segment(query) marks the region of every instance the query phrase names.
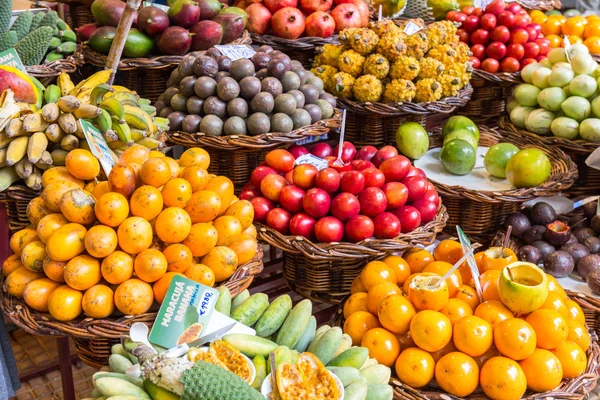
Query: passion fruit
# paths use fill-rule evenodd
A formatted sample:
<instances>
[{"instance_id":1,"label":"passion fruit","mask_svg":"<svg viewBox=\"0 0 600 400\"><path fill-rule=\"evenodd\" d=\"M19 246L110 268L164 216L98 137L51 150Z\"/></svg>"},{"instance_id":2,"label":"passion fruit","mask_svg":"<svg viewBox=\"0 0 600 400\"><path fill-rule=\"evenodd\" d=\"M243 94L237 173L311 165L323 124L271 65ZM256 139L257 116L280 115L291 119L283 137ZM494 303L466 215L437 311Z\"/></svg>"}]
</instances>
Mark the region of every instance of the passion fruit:
<instances>
[{"instance_id":1,"label":"passion fruit","mask_svg":"<svg viewBox=\"0 0 600 400\"><path fill-rule=\"evenodd\" d=\"M600 253L600 238L593 236L591 236L584 239L583 243L589 250L591 254L596 254Z\"/></svg>"},{"instance_id":2,"label":"passion fruit","mask_svg":"<svg viewBox=\"0 0 600 400\"><path fill-rule=\"evenodd\" d=\"M498 283L498 292L503 304L513 312L517 314L526 314L538 309L546 300L548 296L548 279L542 270L532 263L526 262L515 262L508 265L502 270Z\"/></svg>"},{"instance_id":3,"label":"passion fruit","mask_svg":"<svg viewBox=\"0 0 600 400\"><path fill-rule=\"evenodd\" d=\"M549 203L543 202L538 202L532 207L531 212L531 218L534 223L538 225L547 225L552 222L557 220L557 214L555 210Z\"/></svg>"},{"instance_id":4,"label":"passion fruit","mask_svg":"<svg viewBox=\"0 0 600 400\"><path fill-rule=\"evenodd\" d=\"M564 277L569 275L574 270L575 264L573 258L567 252L558 250L552 253L547 256L544 261L544 267L545 271L555 277Z\"/></svg>"},{"instance_id":5,"label":"passion fruit","mask_svg":"<svg viewBox=\"0 0 600 400\"><path fill-rule=\"evenodd\" d=\"M532 245L526 245L519 248L517 252L517 256L520 261L529 262L537 265L541 263L543 259L543 254L539 249Z\"/></svg>"},{"instance_id":6,"label":"passion fruit","mask_svg":"<svg viewBox=\"0 0 600 400\"><path fill-rule=\"evenodd\" d=\"M600 268L598 268L589 273L587 277L587 281L588 285L592 291L596 293L600 293Z\"/></svg>"},{"instance_id":7,"label":"passion fruit","mask_svg":"<svg viewBox=\"0 0 600 400\"><path fill-rule=\"evenodd\" d=\"M555 246L561 246L567 243L571 236L571 231L569 226L564 223L560 221L555 221L547 224L547 229L545 233L545 239L550 243Z\"/></svg>"},{"instance_id":8,"label":"passion fruit","mask_svg":"<svg viewBox=\"0 0 600 400\"><path fill-rule=\"evenodd\" d=\"M589 249L585 245L578 243L567 243L560 248L560 250L568 253L572 258L576 266L580 259L590 254Z\"/></svg>"},{"instance_id":9,"label":"passion fruit","mask_svg":"<svg viewBox=\"0 0 600 400\"><path fill-rule=\"evenodd\" d=\"M504 223L505 228L508 228L508 226L512 226L512 235L516 237L522 237L531 227L530 221L523 213L518 212L508 216L505 220Z\"/></svg>"},{"instance_id":10,"label":"passion fruit","mask_svg":"<svg viewBox=\"0 0 600 400\"><path fill-rule=\"evenodd\" d=\"M532 245L540 250L544 259L550 254L555 251L556 251L556 248L547 242L545 241L538 241L533 243L532 244Z\"/></svg>"},{"instance_id":11,"label":"passion fruit","mask_svg":"<svg viewBox=\"0 0 600 400\"><path fill-rule=\"evenodd\" d=\"M577 273L585 280L587 280L588 275L593 271L600 268L600 255L596 254L591 254L581 258L577 263Z\"/></svg>"},{"instance_id":12,"label":"passion fruit","mask_svg":"<svg viewBox=\"0 0 600 400\"><path fill-rule=\"evenodd\" d=\"M582 227L575 229L573 232L573 234L578 240L581 244L587 237L594 236L595 236L594 230L588 227Z\"/></svg>"},{"instance_id":13,"label":"passion fruit","mask_svg":"<svg viewBox=\"0 0 600 400\"><path fill-rule=\"evenodd\" d=\"M521 238L525 243L530 244L531 244L537 241L543 240L544 238L545 233L547 229L545 226L541 225L533 225L530 229L529 228Z\"/></svg>"}]
</instances>

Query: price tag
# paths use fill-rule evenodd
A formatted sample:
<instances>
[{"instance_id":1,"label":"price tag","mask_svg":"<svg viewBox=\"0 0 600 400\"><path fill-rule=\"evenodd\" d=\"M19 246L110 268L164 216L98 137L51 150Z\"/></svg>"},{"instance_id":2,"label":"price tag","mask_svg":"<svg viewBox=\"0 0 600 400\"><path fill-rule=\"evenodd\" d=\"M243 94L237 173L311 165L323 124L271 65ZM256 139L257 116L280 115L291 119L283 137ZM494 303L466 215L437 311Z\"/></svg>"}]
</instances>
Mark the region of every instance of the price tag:
<instances>
[{"instance_id":1,"label":"price tag","mask_svg":"<svg viewBox=\"0 0 600 400\"><path fill-rule=\"evenodd\" d=\"M467 264L471 271L475 285L479 300L481 302L483 301L482 296L482 290L479 279L479 271L473 253L471 253L467 258ZM457 225L456 227L459 240L461 244L463 250L463 254L466 254L470 251L472 251L471 243L469 239L462 229Z\"/></svg>"},{"instance_id":2,"label":"price tag","mask_svg":"<svg viewBox=\"0 0 600 400\"><path fill-rule=\"evenodd\" d=\"M311 143L323 141L328 139L328 134L323 134L325 135L317 136L309 136L304 139L297 142L295 143L298 145L303 145Z\"/></svg>"},{"instance_id":3,"label":"price tag","mask_svg":"<svg viewBox=\"0 0 600 400\"><path fill-rule=\"evenodd\" d=\"M571 62L570 57L570 49L571 45L568 36L565 36L563 40L564 50L565 48L566 57L569 63Z\"/></svg>"},{"instance_id":4,"label":"price tag","mask_svg":"<svg viewBox=\"0 0 600 400\"><path fill-rule=\"evenodd\" d=\"M318 170L321 170L328 167L329 165L327 161L321 158L315 156L311 154L306 154L299 157L295 160L295 165L308 164L315 166Z\"/></svg>"},{"instance_id":5,"label":"price tag","mask_svg":"<svg viewBox=\"0 0 600 400\"><path fill-rule=\"evenodd\" d=\"M404 29L404 33L408 35L412 35L422 29L416 24L411 21L409 21L407 25L406 25Z\"/></svg>"},{"instance_id":6,"label":"price tag","mask_svg":"<svg viewBox=\"0 0 600 400\"><path fill-rule=\"evenodd\" d=\"M98 158L107 176L109 175L115 163L110 153L110 150L105 139L100 131L89 122L80 118L79 122L87 142L93 155Z\"/></svg>"},{"instance_id":7,"label":"price tag","mask_svg":"<svg viewBox=\"0 0 600 400\"><path fill-rule=\"evenodd\" d=\"M221 51L222 54L227 56L233 61L244 58L250 58L256 53L250 46L246 45L216 45L214 47Z\"/></svg>"},{"instance_id":8,"label":"price tag","mask_svg":"<svg viewBox=\"0 0 600 400\"><path fill-rule=\"evenodd\" d=\"M26 73L26 69L17 53L14 49L10 49L0 53L0 65L14 67Z\"/></svg>"},{"instance_id":9,"label":"price tag","mask_svg":"<svg viewBox=\"0 0 600 400\"><path fill-rule=\"evenodd\" d=\"M474 0L473 5L475 8L479 8L484 9L494 0Z\"/></svg>"},{"instance_id":10,"label":"price tag","mask_svg":"<svg viewBox=\"0 0 600 400\"><path fill-rule=\"evenodd\" d=\"M168 5L158 4L152 1L144 1L143 3L143 7L145 7L152 6L160 9L163 11L168 12L170 7Z\"/></svg>"}]
</instances>

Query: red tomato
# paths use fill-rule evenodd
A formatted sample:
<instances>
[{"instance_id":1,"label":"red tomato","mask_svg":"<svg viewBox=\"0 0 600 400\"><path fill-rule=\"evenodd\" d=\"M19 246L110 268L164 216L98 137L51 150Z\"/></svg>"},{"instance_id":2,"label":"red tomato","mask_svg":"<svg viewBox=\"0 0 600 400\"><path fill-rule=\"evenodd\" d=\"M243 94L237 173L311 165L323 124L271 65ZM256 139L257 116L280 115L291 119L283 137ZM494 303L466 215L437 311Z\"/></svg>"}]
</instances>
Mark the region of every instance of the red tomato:
<instances>
[{"instance_id":1,"label":"red tomato","mask_svg":"<svg viewBox=\"0 0 600 400\"><path fill-rule=\"evenodd\" d=\"M537 55L539 56L535 57L535 59L537 62L542 61L542 60L547 58L547 56L545 55Z\"/></svg>"},{"instance_id":2,"label":"red tomato","mask_svg":"<svg viewBox=\"0 0 600 400\"><path fill-rule=\"evenodd\" d=\"M486 13L491 13L497 16L505 10L505 5L503 0L494 0L494 1L487 5L486 9L485 10Z\"/></svg>"},{"instance_id":3,"label":"red tomato","mask_svg":"<svg viewBox=\"0 0 600 400\"><path fill-rule=\"evenodd\" d=\"M477 16L469 15L466 19L462 24L462 26L466 31L470 33L473 32L479 28L479 19Z\"/></svg>"},{"instance_id":4,"label":"red tomato","mask_svg":"<svg viewBox=\"0 0 600 400\"><path fill-rule=\"evenodd\" d=\"M460 12L455 15L455 22L463 23L466 20L468 16L465 14L461 12Z\"/></svg>"},{"instance_id":5,"label":"red tomato","mask_svg":"<svg viewBox=\"0 0 600 400\"><path fill-rule=\"evenodd\" d=\"M454 10L450 10L446 15L446 20L453 21L454 23L455 19L457 13L458 15L458 11Z\"/></svg>"},{"instance_id":6,"label":"red tomato","mask_svg":"<svg viewBox=\"0 0 600 400\"><path fill-rule=\"evenodd\" d=\"M484 15L485 11L481 8L477 8L479 7L475 8L472 14L473 15L480 17L483 15Z\"/></svg>"},{"instance_id":7,"label":"red tomato","mask_svg":"<svg viewBox=\"0 0 600 400\"><path fill-rule=\"evenodd\" d=\"M506 11L509 11L516 14L518 12L522 10L521 6L517 3L511 3L506 6Z\"/></svg>"},{"instance_id":8,"label":"red tomato","mask_svg":"<svg viewBox=\"0 0 600 400\"><path fill-rule=\"evenodd\" d=\"M515 18L514 14L508 11L504 11L498 15L497 22L499 26L504 26L510 29L512 28L514 24Z\"/></svg>"},{"instance_id":9,"label":"red tomato","mask_svg":"<svg viewBox=\"0 0 600 400\"><path fill-rule=\"evenodd\" d=\"M481 28L489 31L496 27L497 21L496 17L492 14L484 14L480 19L480 24Z\"/></svg>"},{"instance_id":10,"label":"red tomato","mask_svg":"<svg viewBox=\"0 0 600 400\"><path fill-rule=\"evenodd\" d=\"M480 59L473 56L472 55L469 59L469 63L470 62L472 67L478 69L479 69L481 64L481 60Z\"/></svg>"},{"instance_id":11,"label":"red tomato","mask_svg":"<svg viewBox=\"0 0 600 400\"><path fill-rule=\"evenodd\" d=\"M523 14L519 13L515 15L514 28L520 28L524 29L525 28L531 23L531 19L527 13Z\"/></svg>"},{"instance_id":12,"label":"red tomato","mask_svg":"<svg viewBox=\"0 0 600 400\"><path fill-rule=\"evenodd\" d=\"M537 43L533 42L529 42L524 45L524 57L527 58L534 58L540 54L540 47Z\"/></svg>"},{"instance_id":13,"label":"red tomato","mask_svg":"<svg viewBox=\"0 0 600 400\"><path fill-rule=\"evenodd\" d=\"M519 28L518 29L514 29L510 34L510 35L509 43L516 43L521 44L523 45L529 41L529 34L525 29Z\"/></svg>"},{"instance_id":14,"label":"red tomato","mask_svg":"<svg viewBox=\"0 0 600 400\"><path fill-rule=\"evenodd\" d=\"M507 47L507 51L506 53L507 57L511 57L517 59L515 60L520 60L523 58L524 54L524 46L520 44L518 44L512 43L514 44L509 44Z\"/></svg>"},{"instance_id":15,"label":"red tomato","mask_svg":"<svg viewBox=\"0 0 600 400\"><path fill-rule=\"evenodd\" d=\"M501 26L497 26L491 31L490 36L490 38L492 41L504 43L508 42L510 38L510 32L508 28L500 25Z\"/></svg>"},{"instance_id":16,"label":"red tomato","mask_svg":"<svg viewBox=\"0 0 600 400\"><path fill-rule=\"evenodd\" d=\"M270 151L266 156L265 160L268 166L272 168L281 173L285 173L293 169L295 160L292 154L286 150L282 149L278 149Z\"/></svg>"},{"instance_id":17,"label":"red tomato","mask_svg":"<svg viewBox=\"0 0 600 400\"><path fill-rule=\"evenodd\" d=\"M471 42L474 44L478 44L487 45L489 41L489 32L485 30L481 29L477 29L471 36Z\"/></svg>"},{"instance_id":18,"label":"red tomato","mask_svg":"<svg viewBox=\"0 0 600 400\"><path fill-rule=\"evenodd\" d=\"M491 58L495 59L499 61L501 60L506 56L507 50L506 46L503 43L499 42L491 42L487 47L486 51L486 55L490 58Z\"/></svg>"},{"instance_id":19,"label":"red tomato","mask_svg":"<svg viewBox=\"0 0 600 400\"><path fill-rule=\"evenodd\" d=\"M475 8L476 7L470 6L466 6L462 8L461 12L467 15L471 15L474 12Z\"/></svg>"},{"instance_id":20,"label":"red tomato","mask_svg":"<svg viewBox=\"0 0 600 400\"><path fill-rule=\"evenodd\" d=\"M506 57L501 63L501 68L503 72L508 72L513 73L519 71L520 65L518 60L512 57Z\"/></svg>"},{"instance_id":21,"label":"red tomato","mask_svg":"<svg viewBox=\"0 0 600 400\"><path fill-rule=\"evenodd\" d=\"M550 43L549 39L545 38L539 38L535 40L535 43L538 44L539 48L539 54L542 55L546 55L550 49Z\"/></svg>"},{"instance_id":22,"label":"red tomato","mask_svg":"<svg viewBox=\"0 0 600 400\"><path fill-rule=\"evenodd\" d=\"M479 59L484 59L485 57L485 46L481 44L476 44L471 47L471 52L473 57L475 57Z\"/></svg>"},{"instance_id":23,"label":"red tomato","mask_svg":"<svg viewBox=\"0 0 600 400\"><path fill-rule=\"evenodd\" d=\"M470 36L468 32L465 30L461 28L460 27L457 31L457 35L460 41L465 43L469 43Z\"/></svg>"},{"instance_id":24,"label":"red tomato","mask_svg":"<svg viewBox=\"0 0 600 400\"><path fill-rule=\"evenodd\" d=\"M522 69L527 65L532 64L530 63L535 63L537 62L536 59L532 58L527 58L520 61L520 69Z\"/></svg>"},{"instance_id":25,"label":"red tomato","mask_svg":"<svg viewBox=\"0 0 600 400\"><path fill-rule=\"evenodd\" d=\"M528 37L528 41L531 42L535 41L537 39L538 35L537 31L533 28L528 26L528 27L525 28L529 36Z\"/></svg>"},{"instance_id":26,"label":"red tomato","mask_svg":"<svg viewBox=\"0 0 600 400\"><path fill-rule=\"evenodd\" d=\"M498 60L491 58L486 58L481 64L481 69L485 70L487 72L493 73L497 72L499 68L499 64Z\"/></svg>"},{"instance_id":27,"label":"red tomato","mask_svg":"<svg viewBox=\"0 0 600 400\"><path fill-rule=\"evenodd\" d=\"M289 231L289 226L291 215L288 211L282 208L274 208L267 213L266 220L266 225L274 229L283 234L287 234Z\"/></svg>"}]
</instances>

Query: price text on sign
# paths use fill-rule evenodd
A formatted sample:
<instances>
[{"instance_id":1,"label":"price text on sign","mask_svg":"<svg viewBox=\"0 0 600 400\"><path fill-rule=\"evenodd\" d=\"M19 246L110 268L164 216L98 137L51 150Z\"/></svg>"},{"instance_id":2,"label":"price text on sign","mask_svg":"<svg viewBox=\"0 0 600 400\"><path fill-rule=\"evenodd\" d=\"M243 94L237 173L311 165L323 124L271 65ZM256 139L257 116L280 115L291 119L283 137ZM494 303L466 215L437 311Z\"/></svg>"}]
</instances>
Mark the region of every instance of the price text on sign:
<instances>
[{"instance_id":1,"label":"price text on sign","mask_svg":"<svg viewBox=\"0 0 600 400\"><path fill-rule=\"evenodd\" d=\"M26 70L16 51L14 49L10 49L0 53L0 65L14 67L26 73Z\"/></svg>"},{"instance_id":2,"label":"price text on sign","mask_svg":"<svg viewBox=\"0 0 600 400\"><path fill-rule=\"evenodd\" d=\"M328 167L329 166L327 161L321 158L315 156L311 154L306 154L299 157L295 160L295 165L308 164L315 166L318 170L321 170Z\"/></svg>"},{"instance_id":3,"label":"price text on sign","mask_svg":"<svg viewBox=\"0 0 600 400\"><path fill-rule=\"evenodd\" d=\"M100 160L100 162L107 176L109 175L112 168L115 164L106 141L101 132L88 121L80 119L79 122L87 142L93 155Z\"/></svg>"},{"instance_id":4,"label":"price text on sign","mask_svg":"<svg viewBox=\"0 0 600 400\"><path fill-rule=\"evenodd\" d=\"M244 45L216 45L214 47L221 51L222 54L229 57L233 61L244 58L250 58L256 53L250 46Z\"/></svg>"}]
</instances>

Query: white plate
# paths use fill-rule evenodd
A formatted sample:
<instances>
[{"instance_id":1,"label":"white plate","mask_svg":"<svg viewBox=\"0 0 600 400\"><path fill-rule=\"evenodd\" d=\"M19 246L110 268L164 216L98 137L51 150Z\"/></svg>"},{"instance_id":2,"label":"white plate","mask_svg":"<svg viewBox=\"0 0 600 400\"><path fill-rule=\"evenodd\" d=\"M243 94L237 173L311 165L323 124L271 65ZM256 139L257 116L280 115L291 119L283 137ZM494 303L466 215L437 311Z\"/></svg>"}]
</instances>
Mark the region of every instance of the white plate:
<instances>
[{"instance_id":1,"label":"white plate","mask_svg":"<svg viewBox=\"0 0 600 400\"><path fill-rule=\"evenodd\" d=\"M256 376L256 370L254 365L251 359L250 359L246 356L245 355L240 353L245 359L250 368L251 372L251 379L249 384L255 380ZM210 349L207 347L200 347L199 350L206 352ZM187 355L183 356L187 358Z\"/></svg>"},{"instance_id":2,"label":"white plate","mask_svg":"<svg viewBox=\"0 0 600 400\"><path fill-rule=\"evenodd\" d=\"M269 398L268 396L273 390L271 382L271 374L268 374L262 384L261 389L261 393L265 398ZM342 383L338 377L330 371L328 370L329 374L332 376L335 381L339 391L340 395L338 399L330 399L333 400L344 400L344 388Z\"/></svg>"}]
</instances>

